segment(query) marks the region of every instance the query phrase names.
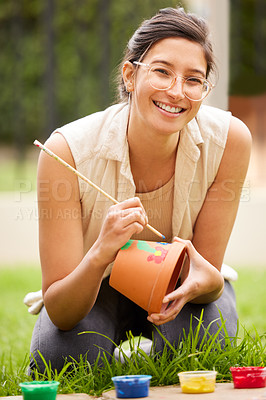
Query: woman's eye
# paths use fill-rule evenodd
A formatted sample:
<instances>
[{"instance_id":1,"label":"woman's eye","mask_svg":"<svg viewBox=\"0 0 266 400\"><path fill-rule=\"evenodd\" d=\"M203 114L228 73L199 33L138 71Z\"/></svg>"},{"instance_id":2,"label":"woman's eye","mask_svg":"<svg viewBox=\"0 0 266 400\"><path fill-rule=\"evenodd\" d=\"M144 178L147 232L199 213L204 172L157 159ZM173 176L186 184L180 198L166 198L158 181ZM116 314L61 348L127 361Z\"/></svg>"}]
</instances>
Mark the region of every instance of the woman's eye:
<instances>
[{"instance_id":1,"label":"woman's eye","mask_svg":"<svg viewBox=\"0 0 266 400\"><path fill-rule=\"evenodd\" d=\"M203 83L202 79L195 77L189 77L191 78L187 78L187 82L191 84L193 84L202 85Z\"/></svg>"},{"instance_id":2,"label":"woman's eye","mask_svg":"<svg viewBox=\"0 0 266 400\"><path fill-rule=\"evenodd\" d=\"M156 68L152 70L154 71L152 72L158 73L163 75L167 75L167 76L169 75L169 71L165 69L161 68Z\"/></svg>"}]
</instances>

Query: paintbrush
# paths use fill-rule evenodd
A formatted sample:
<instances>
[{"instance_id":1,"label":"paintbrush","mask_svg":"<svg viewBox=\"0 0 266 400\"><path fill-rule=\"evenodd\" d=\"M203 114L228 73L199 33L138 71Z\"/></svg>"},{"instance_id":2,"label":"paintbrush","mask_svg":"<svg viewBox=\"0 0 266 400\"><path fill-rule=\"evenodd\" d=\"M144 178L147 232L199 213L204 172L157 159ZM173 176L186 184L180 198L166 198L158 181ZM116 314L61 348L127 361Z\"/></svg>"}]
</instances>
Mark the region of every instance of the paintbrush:
<instances>
[{"instance_id":1,"label":"paintbrush","mask_svg":"<svg viewBox=\"0 0 266 400\"><path fill-rule=\"evenodd\" d=\"M119 204L119 202L90 180L86 177L61 158L54 153L41 143L37 140L35 140L33 144L38 147L50 156L54 158L54 159L58 161L70 170L87 183L101 193L115 204ZM165 236L157 230L150 225L148 224L147 223L146 227L162 239L165 240Z\"/></svg>"}]
</instances>

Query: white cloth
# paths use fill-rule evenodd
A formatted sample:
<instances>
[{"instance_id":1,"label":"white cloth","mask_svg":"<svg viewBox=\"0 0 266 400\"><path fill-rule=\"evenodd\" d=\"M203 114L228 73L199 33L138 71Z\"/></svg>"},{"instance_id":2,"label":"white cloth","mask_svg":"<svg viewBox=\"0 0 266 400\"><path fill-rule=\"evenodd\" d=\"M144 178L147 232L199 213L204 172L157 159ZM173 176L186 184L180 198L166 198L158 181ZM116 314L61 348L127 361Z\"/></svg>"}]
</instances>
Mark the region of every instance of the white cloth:
<instances>
[{"instance_id":1,"label":"white cloth","mask_svg":"<svg viewBox=\"0 0 266 400\"><path fill-rule=\"evenodd\" d=\"M33 315L34 315L39 313L43 305L43 301L42 290L40 290L36 292L31 292L27 294L24 298L24 304L29 307L27 311Z\"/></svg>"}]
</instances>

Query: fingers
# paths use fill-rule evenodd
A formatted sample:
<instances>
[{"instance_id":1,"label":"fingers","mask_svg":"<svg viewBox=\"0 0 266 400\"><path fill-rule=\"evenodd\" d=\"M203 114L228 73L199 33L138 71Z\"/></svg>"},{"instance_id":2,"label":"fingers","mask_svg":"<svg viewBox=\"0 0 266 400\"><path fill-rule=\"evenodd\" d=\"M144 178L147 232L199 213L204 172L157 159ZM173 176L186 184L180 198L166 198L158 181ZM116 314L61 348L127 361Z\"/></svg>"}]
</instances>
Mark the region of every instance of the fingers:
<instances>
[{"instance_id":1,"label":"fingers","mask_svg":"<svg viewBox=\"0 0 266 400\"><path fill-rule=\"evenodd\" d=\"M170 321L174 320L180 312L186 303L187 303L193 299L194 294L197 289L197 285L195 281L185 280L179 288L168 294L163 298L163 303L170 303L166 310L161 313L155 314L151 314L148 318L149 321L157 325L160 325Z\"/></svg>"},{"instance_id":2,"label":"fingers","mask_svg":"<svg viewBox=\"0 0 266 400\"><path fill-rule=\"evenodd\" d=\"M143 227L148 223L148 219L146 213L142 204L139 198L133 198L125 201L116 205L110 207L108 214L108 219L113 223L117 222L122 224L118 227L121 229L125 228L132 224L136 223L141 225Z\"/></svg>"},{"instance_id":3,"label":"fingers","mask_svg":"<svg viewBox=\"0 0 266 400\"><path fill-rule=\"evenodd\" d=\"M167 322L174 320L184 306L186 302L182 299L179 301L174 301L167 309L167 310L162 313L156 314L152 314L147 317L148 321L155 324L156 325L161 325Z\"/></svg>"},{"instance_id":4,"label":"fingers","mask_svg":"<svg viewBox=\"0 0 266 400\"><path fill-rule=\"evenodd\" d=\"M116 209L109 210L108 216L110 220L116 221L117 219L121 220L122 223L124 227L126 227L131 224L135 222L137 222L142 225L145 226L147 223L147 218L141 207L134 207L134 208L118 210Z\"/></svg>"},{"instance_id":5,"label":"fingers","mask_svg":"<svg viewBox=\"0 0 266 400\"><path fill-rule=\"evenodd\" d=\"M210 265L210 263L206 261L196 249L190 240L184 240L178 237L174 237L174 241L182 243L186 246L187 254L189 259L190 265L190 269L194 268L199 270L205 264L206 266L206 263Z\"/></svg>"},{"instance_id":6,"label":"fingers","mask_svg":"<svg viewBox=\"0 0 266 400\"><path fill-rule=\"evenodd\" d=\"M109 247L112 242L112 246L119 248L123 246L131 237L134 233L139 233L143 230L147 223L147 216L139 198L133 198L125 201L121 203L111 206L109 209L101 230L101 240L105 242L108 241Z\"/></svg>"},{"instance_id":7,"label":"fingers","mask_svg":"<svg viewBox=\"0 0 266 400\"><path fill-rule=\"evenodd\" d=\"M115 210L110 212L107 216L107 221L106 219L107 224L106 226L109 231L119 236L123 235L127 232L129 236L126 240L129 240L131 235L135 233L140 233L144 228L147 223L147 219L140 209L132 209L128 210L124 210L120 211Z\"/></svg>"},{"instance_id":8,"label":"fingers","mask_svg":"<svg viewBox=\"0 0 266 400\"><path fill-rule=\"evenodd\" d=\"M174 241L182 243L186 246L189 264L188 272L179 288L168 294L164 297L163 302L165 304L169 303L169 305L164 312L156 314L149 315L148 320L157 325L161 325L167 322L174 320L186 303L192 301L200 303L205 302L207 303L217 298L217 293L221 293L220 275L216 268L201 256L191 242L191 241L175 237Z\"/></svg>"},{"instance_id":9,"label":"fingers","mask_svg":"<svg viewBox=\"0 0 266 400\"><path fill-rule=\"evenodd\" d=\"M198 253L196 249L190 240L185 240L178 237L174 237L173 241L181 243L185 245L186 246L187 254L190 260L190 261L199 257L201 257L199 253Z\"/></svg>"},{"instance_id":10,"label":"fingers","mask_svg":"<svg viewBox=\"0 0 266 400\"><path fill-rule=\"evenodd\" d=\"M121 210L123 210L134 207L141 207L141 208L146 216L146 214L145 210L139 198L137 197L133 197L135 198L131 198L124 201L115 206L116 207Z\"/></svg>"},{"instance_id":11,"label":"fingers","mask_svg":"<svg viewBox=\"0 0 266 400\"><path fill-rule=\"evenodd\" d=\"M181 285L180 287L168 295L164 297L163 303L170 303L164 311L160 313L154 314L149 315L147 319L151 322L157 325L160 325L170 321L174 320L179 313L187 302L188 298L186 294L186 289L185 291ZM172 301L172 303L169 302Z\"/></svg>"},{"instance_id":12,"label":"fingers","mask_svg":"<svg viewBox=\"0 0 266 400\"><path fill-rule=\"evenodd\" d=\"M104 264L110 264L115 258L120 248L131 238L133 234L139 234L144 228L148 221L144 208L139 198L132 198L117 204L110 207L102 225L101 230L96 242L95 246L102 259Z\"/></svg>"},{"instance_id":13,"label":"fingers","mask_svg":"<svg viewBox=\"0 0 266 400\"><path fill-rule=\"evenodd\" d=\"M188 251L192 251L196 249L195 248L190 240L188 240L182 239L178 237L174 237L173 241L181 243L185 245Z\"/></svg>"}]
</instances>

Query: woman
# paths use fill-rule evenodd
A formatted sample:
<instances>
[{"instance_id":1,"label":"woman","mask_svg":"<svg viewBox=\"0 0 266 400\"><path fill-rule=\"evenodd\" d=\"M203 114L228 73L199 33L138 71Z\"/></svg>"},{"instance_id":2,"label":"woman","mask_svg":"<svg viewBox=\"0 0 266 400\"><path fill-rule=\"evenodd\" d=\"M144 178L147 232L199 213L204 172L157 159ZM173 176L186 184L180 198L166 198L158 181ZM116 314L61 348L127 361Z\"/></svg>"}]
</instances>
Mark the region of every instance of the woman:
<instances>
[{"instance_id":1,"label":"woman","mask_svg":"<svg viewBox=\"0 0 266 400\"><path fill-rule=\"evenodd\" d=\"M205 22L194 15L185 13L183 9L166 8L142 24L130 40L122 65L120 91L122 102L100 112L69 124L55 131L45 145L118 200L121 204L113 205L93 188L87 186L68 170L44 153L40 155L38 171L39 233L44 305L34 330L31 349L39 368L43 368L37 350L57 369L62 368L64 357L72 356L76 359L87 352L88 360L93 364L101 347L111 355L115 348L112 342L98 334L77 335L83 331L93 331L107 336L116 343L126 339L126 331L151 338L154 334L156 351L162 350L164 343L154 326L172 343L177 343L184 331L188 331L191 318L194 328L203 308L205 327L218 318L220 309L226 322L229 335L236 335L237 318L233 289L220 273L226 248L237 212L242 184L245 178L250 155L251 137L247 127L227 112L201 104L212 88L208 78L214 67L213 54ZM162 313L150 315L109 286L108 279L113 262L119 249L131 238L158 241L157 237L145 227L148 222L164 234L168 242L175 240L185 243L189 257L182 271L181 284L163 300L172 304ZM209 331L214 333L218 326L214 322ZM31 369L35 365L32 358Z\"/></svg>"}]
</instances>

